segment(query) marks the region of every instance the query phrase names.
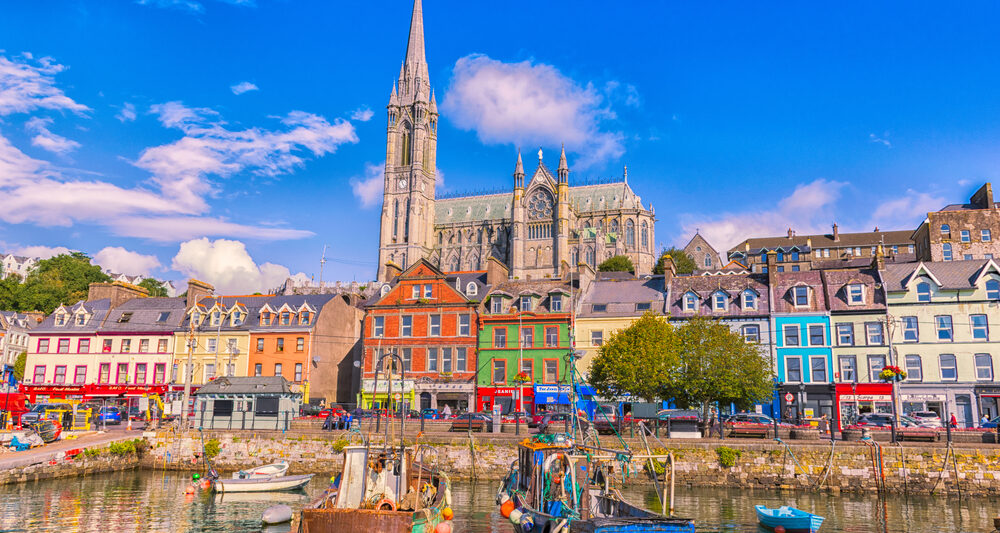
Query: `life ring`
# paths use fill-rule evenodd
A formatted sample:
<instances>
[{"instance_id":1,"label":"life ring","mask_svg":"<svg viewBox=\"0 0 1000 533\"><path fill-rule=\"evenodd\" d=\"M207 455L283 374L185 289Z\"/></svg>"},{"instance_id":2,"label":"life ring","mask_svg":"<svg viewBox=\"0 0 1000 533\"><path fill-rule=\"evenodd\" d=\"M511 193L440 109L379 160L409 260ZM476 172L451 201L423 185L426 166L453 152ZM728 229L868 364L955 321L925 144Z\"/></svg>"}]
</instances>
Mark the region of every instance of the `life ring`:
<instances>
[{"instance_id":1,"label":"life ring","mask_svg":"<svg viewBox=\"0 0 1000 533\"><path fill-rule=\"evenodd\" d=\"M388 498L383 498L376 503L374 509L377 511L387 510L390 511L396 511L396 506L395 502Z\"/></svg>"}]
</instances>

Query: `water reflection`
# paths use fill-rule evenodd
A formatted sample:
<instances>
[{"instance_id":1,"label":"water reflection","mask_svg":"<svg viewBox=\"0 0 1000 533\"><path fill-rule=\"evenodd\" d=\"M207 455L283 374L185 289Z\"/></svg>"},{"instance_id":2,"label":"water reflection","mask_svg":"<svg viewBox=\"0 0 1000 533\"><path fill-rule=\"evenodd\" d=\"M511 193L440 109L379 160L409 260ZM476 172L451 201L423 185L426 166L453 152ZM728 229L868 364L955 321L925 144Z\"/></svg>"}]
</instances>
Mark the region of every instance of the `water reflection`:
<instances>
[{"instance_id":1,"label":"water reflection","mask_svg":"<svg viewBox=\"0 0 1000 533\"><path fill-rule=\"evenodd\" d=\"M182 473L120 472L79 479L66 479L0 487L0 531L59 532L141 532L152 531L225 532L262 531L260 516L268 506L283 502L297 510L323 491L325 480L316 479L302 492L269 494L183 495L190 478ZM772 507L788 504L826 516L823 532L870 533L990 532L997 499L965 499L920 496L907 498L895 497L879 501L876 497L699 488L678 488L675 506L678 515L696 518L699 532L758 532L753 506L761 503ZM477 484L456 483L453 489L456 532L512 533L511 525L496 513L494 503L496 482L481 482ZM652 509L660 508L654 490L632 486L623 491L627 497ZM289 529L284 526L266 530L283 533Z\"/></svg>"}]
</instances>

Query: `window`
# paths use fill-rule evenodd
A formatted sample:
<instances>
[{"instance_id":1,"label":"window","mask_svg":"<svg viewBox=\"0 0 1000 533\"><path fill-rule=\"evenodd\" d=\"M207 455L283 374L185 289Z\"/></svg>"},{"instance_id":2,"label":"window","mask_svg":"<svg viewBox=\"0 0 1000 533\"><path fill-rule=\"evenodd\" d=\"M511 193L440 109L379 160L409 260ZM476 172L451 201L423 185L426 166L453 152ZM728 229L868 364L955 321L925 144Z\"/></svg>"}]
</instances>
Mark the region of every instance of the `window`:
<instances>
[{"instance_id":1,"label":"window","mask_svg":"<svg viewBox=\"0 0 1000 533\"><path fill-rule=\"evenodd\" d=\"M382 337L384 334L384 317L373 317L373 337Z\"/></svg>"},{"instance_id":2,"label":"window","mask_svg":"<svg viewBox=\"0 0 1000 533\"><path fill-rule=\"evenodd\" d=\"M282 365L281 363L278 363L274 364L274 376L282 376Z\"/></svg>"},{"instance_id":3,"label":"window","mask_svg":"<svg viewBox=\"0 0 1000 533\"><path fill-rule=\"evenodd\" d=\"M919 342L919 333L917 317L915 316L905 316L901 318L902 321L903 337L904 342Z\"/></svg>"},{"instance_id":4,"label":"window","mask_svg":"<svg viewBox=\"0 0 1000 533\"><path fill-rule=\"evenodd\" d=\"M70 341L69 339L58 339L57 353L69 353Z\"/></svg>"},{"instance_id":5,"label":"window","mask_svg":"<svg viewBox=\"0 0 1000 533\"><path fill-rule=\"evenodd\" d=\"M260 325L269 325L270 323L271 312L261 311L260 314ZM195 317L198 315L196 313L192 315L192 321L196 321Z\"/></svg>"},{"instance_id":6,"label":"window","mask_svg":"<svg viewBox=\"0 0 1000 533\"><path fill-rule=\"evenodd\" d=\"M75 367L74 384L80 385L85 384L87 369L87 365L78 365Z\"/></svg>"},{"instance_id":7,"label":"window","mask_svg":"<svg viewBox=\"0 0 1000 533\"><path fill-rule=\"evenodd\" d=\"M304 337L297 337L296 340L296 351L300 352L304 351Z\"/></svg>"},{"instance_id":8,"label":"window","mask_svg":"<svg viewBox=\"0 0 1000 533\"><path fill-rule=\"evenodd\" d=\"M159 339L157 342L157 352L160 353L166 353L168 350L168 339Z\"/></svg>"},{"instance_id":9,"label":"window","mask_svg":"<svg viewBox=\"0 0 1000 533\"><path fill-rule=\"evenodd\" d=\"M880 345L884 344L883 329L882 324L877 322L865 324L867 341L867 345Z\"/></svg>"},{"instance_id":10,"label":"window","mask_svg":"<svg viewBox=\"0 0 1000 533\"><path fill-rule=\"evenodd\" d=\"M232 312L231 316L231 320L233 325L241 325L243 322L243 316L241 312L237 310Z\"/></svg>"},{"instance_id":11,"label":"window","mask_svg":"<svg viewBox=\"0 0 1000 533\"><path fill-rule=\"evenodd\" d=\"M455 372L466 372L468 369L467 356L468 352L467 348L463 347L459 347L455 349L456 360L455 365Z\"/></svg>"},{"instance_id":12,"label":"window","mask_svg":"<svg viewBox=\"0 0 1000 533\"><path fill-rule=\"evenodd\" d=\"M755 292L751 290L746 290L742 292L743 304L743 309L756 309L757 305L757 296Z\"/></svg>"},{"instance_id":13,"label":"window","mask_svg":"<svg viewBox=\"0 0 1000 533\"><path fill-rule=\"evenodd\" d=\"M777 272L782 273L783 273L785 268L786 267L778 265L780 266L777 266Z\"/></svg>"},{"instance_id":14,"label":"window","mask_svg":"<svg viewBox=\"0 0 1000 533\"><path fill-rule=\"evenodd\" d=\"M1000 281L995 280L991 279L991 280L986 281L987 298L991 300L1000 300Z\"/></svg>"},{"instance_id":15,"label":"window","mask_svg":"<svg viewBox=\"0 0 1000 533\"><path fill-rule=\"evenodd\" d=\"M904 359L905 363L905 370L907 373L907 381L922 381L922 364L920 355L910 354L912 355L906 355Z\"/></svg>"},{"instance_id":16,"label":"window","mask_svg":"<svg viewBox=\"0 0 1000 533\"><path fill-rule=\"evenodd\" d=\"M299 319L299 323L302 325L309 325L311 322L312 315L309 311L305 311L303 312L302 312Z\"/></svg>"},{"instance_id":17,"label":"window","mask_svg":"<svg viewBox=\"0 0 1000 533\"><path fill-rule=\"evenodd\" d=\"M782 262L785 260L784 257L784 252L779 250L777 253L777 260L778 262Z\"/></svg>"},{"instance_id":18,"label":"window","mask_svg":"<svg viewBox=\"0 0 1000 533\"><path fill-rule=\"evenodd\" d=\"M826 357L813 357L810 359L811 367L811 382L823 382L827 381L826 361Z\"/></svg>"},{"instance_id":19,"label":"window","mask_svg":"<svg viewBox=\"0 0 1000 533\"><path fill-rule=\"evenodd\" d=\"M545 327L545 347L557 347L559 344L559 331L558 327Z\"/></svg>"},{"instance_id":20,"label":"window","mask_svg":"<svg viewBox=\"0 0 1000 533\"><path fill-rule=\"evenodd\" d=\"M899 254L898 245L892 245L891 249L891 253L894 255Z\"/></svg>"},{"instance_id":21,"label":"window","mask_svg":"<svg viewBox=\"0 0 1000 533\"><path fill-rule=\"evenodd\" d=\"M864 304L864 298L863 285L859 284L852 284L848 286L848 303L852 305Z\"/></svg>"},{"instance_id":22,"label":"window","mask_svg":"<svg viewBox=\"0 0 1000 533\"><path fill-rule=\"evenodd\" d=\"M533 347L533 339L534 327L525 327L520 330L520 346L529 348Z\"/></svg>"},{"instance_id":23,"label":"window","mask_svg":"<svg viewBox=\"0 0 1000 533\"><path fill-rule=\"evenodd\" d=\"M953 354L942 354L939 356L941 381L957 381L957 372L956 359Z\"/></svg>"},{"instance_id":24,"label":"window","mask_svg":"<svg viewBox=\"0 0 1000 533\"><path fill-rule=\"evenodd\" d=\"M255 363L254 368L254 376L262 376L262 364L260 363Z\"/></svg>"},{"instance_id":25,"label":"window","mask_svg":"<svg viewBox=\"0 0 1000 533\"><path fill-rule=\"evenodd\" d=\"M400 336L405 337L412 336L412 321L413 317L409 315L404 315L401 317Z\"/></svg>"},{"instance_id":26,"label":"window","mask_svg":"<svg viewBox=\"0 0 1000 533\"><path fill-rule=\"evenodd\" d=\"M443 347L445 348L441 348L442 362L441 368L443 373L450 373L453 371L452 364L452 348L448 347Z\"/></svg>"},{"instance_id":27,"label":"window","mask_svg":"<svg viewBox=\"0 0 1000 533\"><path fill-rule=\"evenodd\" d=\"M886 356L880 354L878 355L869 355L868 360L870 379L871 382L880 382L879 374L886 365Z\"/></svg>"},{"instance_id":28,"label":"window","mask_svg":"<svg viewBox=\"0 0 1000 533\"><path fill-rule=\"evenodd\" d=\"M146 384L147 363L138 363L135 367L135 384Z\"/></svg>"},{"instance_id":29,"label":"window","mask_svg":"<svg viewBox=\"0 0 1000 533\"><path fill-rule=\"evenodd\" d=\"M221 324L221 312L217 310L211 313L210 326L217 326Z\"/></svg>"},{"instance_id":30,"label":"window","mask_svg":"<svg viewBox=\"0 0 1000 533\"><path fill-rule=\"evenodd\" d=\"M684 310L690 312L695 312L697 305L697 296L691 292L685 294L684 299Z\"/></svg>"},{"instance_id":31,"label":"window","mask_svg":"<svg viewBox=\"0 0 1000 533\"><path fill-rule=\"evenodd\" d=\"M915 249L915 246L911 244L907 246L907 249L908 253L914 253Z\"/></svg>"},{"instance_id":32,"label":"window","mask_svg":"<svg viewBox=\"0 0 1000 533\"><path fill-rule=\"evenodd\" d=\"M521 362L521 372L527 375L529 379L529 383L534 381L534 361L530 359L523 359Z\"/></svg>"},{"instance_id":33,"label":"window","mask_svg":"<svg viewBox=\"0 0 1000 533\"><path fill-rule=\"evenodd\" d=\"M989 336L988 330L987 315L971 315L971 327L973 340L988 340Z\"/></svg>"},{"instance_id":34,"label":"window","mask_svg":"<svg viewBox=\"0 0 1000 533\"><path fill-rule=\"evenodd\" d=\"M67 369L66 365L58 365L55 367L54 382L56 384L65 384Z\"/></svg>"},{"instance_id":35,"label":"window","mask_svg":"<svg viewBox=\"0 0 1000 533\"><path fill-rule=\"evenodd\" d=\"M506 327L495 327L493 331L493 348L506 348L506 337L507 331Z\"/></svg>"},{"instance_id":36,"label":"window","mask_svg":"<svg viewBox=\"0 0 1000 533\"><path fill-rule=\"evenodd\" d=\"M982 381L992 381L993 377L992 360L991 355L987 353L981 353L979 354L975 354L976 379Z\"/></svg>"},{"instance_id":37,"label":"window","mask_svg":"<svg viewBox=\"0 0 1000 533\"><path fill-rule=\"evenodd\" d=\"M917 284L917 292L918 302L931 302L931 295L930 284L926 282L922 282Z\"/></svg>"},{"instance_id":38,"label":"window","mask_svg":"<svg viewBox=\"0 0 1000 533\"><path fill-rule=\"evenodd\" d=\"M90 347L90 339L80 339L78 343L78 353L89 353Z\"/></svg>"},{"instance_id":39,"label":"window","mask_svg":"<svg viewBox=\"0 0 1000 533\"><path fill-rule=\"evenodd\" d=\"M752 343L760 343L760 329L758 325L744 325L741 329L741 334L743 337L745 342Z\"/></svg>"},{"instance_id":40,"label":"window","mask_svg":"<svg viewBox=\"0 0 1000 533\"><path fill-rule=\"evenodd\" d=\"M412 348L401 348L401 356L403 363L403 368L407 373L412 371ZM297 377L296 381L300 381L301 379Z\"/></svg>"},{"instance_id":41,"label":"window","mask_svg":"<svg viewBox=\"0 0 1000 533\"><path fill-rule=\"evenodd\" d=\"M532 310L532 297L526 295L520 297L520 306L519 308L521 312L527 312Z\"/></svg>"},{"instance_id":42,"label":"window","mask_svg":"<svg viewBox=\"0 0 1000 533\"><path fill-rule=\"evenodd\" d=\"M279 352L283 352L284 350L284 338L277 338L276 341L276 351Z\"/></svg>"},{"instance_id":43,"label":"window","mask_svg":"<svg viewBox=\"0 0 1000 533\"><path fill-rule=\"evenodd\" d=\"M558 294L554 294L550 296L550 310L553 312L562 312L562 295Z\"/></svg>"},{"instance_id":44,"label":"window","mask_svg":"<svg viewBox=\"0 0 1000 533\"><path fill-rule=\"evenodd\" d=\"M38 384L45 382L46 366L42 365L37 365L34 367L33 378L33 383Z\"/></svg>"},{"instance_id":45,"label":"window","mask_svg":"<svg viewBox=\"0 0 1000 533\"><path fill-rule=\"evenodd\" d=\"M947 224L942 224L940 227L940 232L942 236L946 237L950 237L950 226Z\"/></svg>"},{"instance_id":46,"label":"window","mask_svg":"<svg viewBox=\"0 0 1000 533\"><path fill-rule=\"evenodd\" d=\"M428 299L432 298L432 285L430 284L424 284L423 287L423 298Z\"/></svg>"},{"instance_id":47,"label":"window","mask_svg":"<svg viewBox=\"0 0 1000 533\"><path fill-rule=\"evenodd\" d=\"M808 329L809 333L809 342L811 346L820 346L825 344L825 340L824 325L809 325Z\"/></svg>"},{"instance_id":48,"label":"window","mask_svg":"<svg viewBox=\"0 0 1000 533\"><path fill-rule=\"evenodd\" d=\"M950 315L939 315L935 317L935 321L937 333L937 339L944 341L953 341L952 318Z\"/></svg>"},{"instance_id":49,"label":"window","mask_svg":"<svg viewBox=\"0 0 1000 533\"><path fill-rule=\"evenodd\" d=\"M591 330L591 346L603 346L603 330Z\"/></svg>"},{"instance_id":50,"label":"window","mask_svg":"<svg viewBox=\"0 0 1000 533\"><path fill-rule=\"evenodd\" d=\"M148 353L149 349L149 339L141 339L140 342L139 349L139 353Z\"/></svg>"},{"instance_id":51,"label":"window","mask_svg":"<svg viewBox=\"0 0 1000 533\"><path fill-rule=\"evenodd\" d=\"M991 242L991 230L989 229L982 229L981 232L981 241L984 242Z\"/></svg>"},{"instance_id":52,"label":"window","mask_svg":"<svg viewBox=\"0 0 1000 533\"><path fill-rule=\"evenodd\" d=\"M495 314L502 313L503 309L502 310L503 302L502 298L496 297L491 297L491 312Z\"/></svg>"},{"instance_id":53,"label":"window","mask_svg":"<svg viewBox=\"0 0 1000 533\"><path fill-rule=\"evenodd\" d=\"M160 384L165 383L166 363L156 363L154 366L154 374L153 378L155 383Z\"/></svg>"},{"instance_id":54,"label":"window","mask_svg":"<svg viewBox=\"0 0 1000 533\"><path fill-rule=\"evenodd\" d=\"M210 353L218 353L217 347L218 349L217 338L208 338L207 341L207 351Z\"/></svg>"},{"instance_id":55,"label":"window","mask_svg":"<svg viewBox=\"0 0 1000 533\"><path fill-rule=\"evenodd\" d=\"M419 299L421 294L421 286L419 285L413 285L412 288L411 295L411 299Z\"/></svg>"},{"instance_id":56,"label":"window","mask_svg":"<svg viewBox=\"0 0 1000 533\"><path fill-rule=\"evenodd\" d=\"M963 259L964 260L969 261L973 260L973 255L971 254L964 254Z\"/></svg>"},{"instance_id":57,"label":"window","mask_svg":"<svg viewBox=\"0 0 1000 533\"><path fill-rule=\"evenodd\" d=\"M800 331L798 325L783 325L784 339L784 346L800 346Z\"/></svg>"},{"instance_id":58,"label":"window","mask_svg":"<svg viewBox=\"0 0 1000 533\"><path fill-rule=\"evenodd\" d=\"M799 255L799 251L795 250L794 249L791 253L791 261L799 261L800 259Z\"/></svg>"},{"instance_id":59,"label":"window","mask_svg":"<svg viewBox=\"0 0 1000 533\"><path fill-rule=\"evenodd\" d=\"M39 340L37 349L38 353L49 353L49 339L44 338Z\"/></svg>"},{"instance_id":60,"label":"window","mask_svg":"<svg viewBox=\"0 0 1000 533\"><path fill-rule=\"evenodd\" d=\"M712 265L712 259L710 255L706 254L704 257L704 266L707 267L711 267Z\"/></svg>"},{"instance_id":61,"label":"window","mask_svg":"<svg viewBox=\"0 0 1000 533\"><path fill-rule=\"evenodd\" d=\"M431 336L440 336L441 332L441 315L429 315L429 330L428 334Z\"/></svg>"},{"instance_id":62,"label":"window","mask_svg":"<svg viewBox=\"0 0 1000 533\"><path fill-rule=\"evenodd\" d=\"M961 230L960 233L960 241L964 243L968 243L971 242L971 235L969 230Z\"/></svg>"},{"instance_id":63,"label":"window","mask_svg":"<svg viewBox=\"0 0 1000 533\"><path fill-rule=\"evenodd\" d=\"M636 304L636 311L642 312L651 310L651 303L649 302L641 302Z\"/></svg>"},{"instance_id":64,"label":"window","mask_svg":"<svg viewBox=\"0 0 1000 533\"><path fill-rule=\"evenodd\" d=\"M502 384L506 382L506 360L494 359L493 364L492 380L494 384Z\"/></svg>"},{"instance_id":65,"label":"window","mask_svg":"<svg viewBox=\"0 0 1000 533\"><path fill-rule=\"evenodd\" d=\"M544 372L543 381L547 383L554 383L558 382L558 360L554 359L544 359Z\"/></svg>"},{"instance_id":66,"label":"window","mask_svg":"<svg viewBox=\"0 0 1000 533\"><path fill-rule=\"evenodd\" d=\"M470 315L459 315L458 320L458 334L461 336L466 336L470 335L470 327L471 319Z\"/></svg>"},{"instance_id":67,"label":"window","mask_svg":"<svg viewBox=\"0 0 1000 533\"><path fill-rule=\"evenodd\" d=\"M117 365L116 376L116 384L124 384L128 383L128 363L120 363Z\"/></svg>"},{"instance_id":68,"label":"window","mask_svg":"<svg viewBox=\"0 0 1000 533\"><path fill-rule=\"evenodd\" d=\"M856 357L853 355L844 355L839 356L840 380L844 382L857 382L857 368Z\"/></svg>"},{"instance_id":69,"label":"window","mask_svg":"<svg viewBox=\"0 0 1000 533\"><path fill-rule=\"evenodd\" d=\"M175 364L172 365L171 372L171 382L173 383L177 383L178 381L179 369L179 365L175 363Z\"/></svg>"},{"instance_id":70,"label":"window","mask_svg":"<svg viewBox=\"0 0 1000 533\"><path fill-rule=\"evenodd\" d=\"M837 337L839 346L850 346L854 345L854 325L849 323L841 323L836 325Z\"/></svg>"},{"instance_id":71,"label":"window","mask_svg":"<svg viewBox=\"0 0 1000 533\"><path fill-rule=\"evenodd\" d=\"M57 326L63 326L65 323L65 314L61 313L60 313L55 316L54 323Z\"/></svg>"},{"instance_id":72,"label":"window","mask_svg":"<svg viewBox=\"0 0 1000 533\"><path fill-rule=\"evenodd\" d=\"M123 312L118 321L120 323L126 323L130 322L130 320L133 314L132 312Z\"/></svg>"},{"instance_id":73,"label":"window","mask_svg":"<svg viewBox=\"0 0 1000 533\"><path fill-rule=\"evenodd\" d=\"M802 380L801 358L797 356L786 357L786 382L801 382Z\"/></svg>"},{"instance_id":74,"label":"window","mask_svg":"<svg viewBox=\"0 0 1000 533\"><path fill-rule=\"evenodd\" d=\"M80 313L76 315L76 325L81 326L85 324L87 319L85 314L81 313Z\"/></svg>"},{"instance_id":75,"label":"window","mask_svg":"<svg viewBox=\"0 0 1000 533\"><path fill-rule=\"evenodd\" d=\"M717 311L725 311L727 307L727 295L722 292L716 292L713 296L713 309Z\"/></svg>"},{"instance_id":76,"label":"window","mask_svg":"<svg viewBox=\"0 0 1000 533\"><path fill-rule=\"evenodd\" d=\"M478 287L477 286L474 282L471 282L467 284L466 289L466 294L469 296L473 296L477 295L478 291Z\"/></svg>"},{"instance_id":77,"label":"window","mask_svg":"<svg viewBox=\"0 0 1000 533\"><path fill-rule=\"evenodd\" d=\"M793 288L793 304L797 307L808 306L809 302L808 295L808 287L802 286L798 286Z\"/></svg>"},{"instance_id":78,"label":"window","mask_svg":"<svg viewBox=\"0 0 1000 533\"><path fill-rule=\"evenodd\" d=\"M950 243L944 243L942 246L942 259L945 261L952 261L953 258L952 247Z\"/></svg>"},{"instance_id":79,"label":"window","mask_svg":"<svg viewBox=\"0 0 1000 533\"><path fill-rule=\"evenodd\" d=\"M427 372L437 372L438 366L438 352L437 348L427 348Z\"/></svg>"},{"instance_id":80,"label":"window","mask_svg":"<svg viewBox=\"0 0 1000 533\"><path fill-rule=\"evenodd\" d=\"M99 370L98 383L105 384L110 383L110 363L101 363L99 366Z\"/></svg>"},{"instance_id":81,"label":"window","mask_svg":"<svg viewBox=\"0 0 1000 533\"><path fill-rule=\"evenodd\" d=\"M265 341L262 337L257 339L256 347L256 351L261 352L264 350L264 345Z\"/></svg>"}]
</instances>

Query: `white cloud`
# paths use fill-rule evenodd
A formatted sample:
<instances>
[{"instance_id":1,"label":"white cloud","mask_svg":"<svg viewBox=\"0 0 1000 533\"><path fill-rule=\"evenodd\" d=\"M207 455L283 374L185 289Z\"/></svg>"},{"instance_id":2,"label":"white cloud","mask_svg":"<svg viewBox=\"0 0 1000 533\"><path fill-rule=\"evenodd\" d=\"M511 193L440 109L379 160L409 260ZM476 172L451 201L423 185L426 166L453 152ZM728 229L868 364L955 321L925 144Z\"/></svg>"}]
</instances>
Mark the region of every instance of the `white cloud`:
<instances>
[{"instance_id":1,"label":"white cloud","mask_svg":"<svg viewBox=\"0 0 1000 533\"><path fill-rule=\"evenodd\" d=\"M606 106L603 97L591 84L581 86L551 65L530 62L504 63L479 54L474 54L459 59L454 66L452 83L441 107L460 129L475 130L482 143L513 143L527 147L538 145L557 146L561 143L581 157L575 166L584 167L621 156L624 152L622 133L603 129L602 122L615 116Z\"/></svg>"},{"instance_id":2,"label":"white cloud","mask_svg":"<svg viewBox=\"0 0 1000 533\"><path fill-rule=\"evenodd\" d=\"M164 242L176 242L202 236L220 236L264 240L290 240L314 236L312 231L298 229L245 225L214 217L182 216L126 216L109 220L108 224L117 235L141 238Z\"/></svg>"},{"instance_id":3,"label":"white cloud","mask_svg":"<svg viewBox=\"0 0 1000 533\"><path fill-rule=\"evenodd\" d=\"M885 137L888 137L888 132L887 132L880 137L873 133L870 133L869 138L870 142L883 145L888 148L892 148L892 143Z\"/></svg>"},{"instance_id":4,"label":"white cloud","mask_svg":"<svg viewBox=\"0 0 1000 533\"><path fill-rule=\"evenodd\" d=\"M103 268L113 272L131 275L147 275L154 270L161 268L161 263L155 256L142 254L119 247L105 247L94 255L94 262L98 264Z\"/></svg>"},{"instance_id":5,"label":"white cloud","mask_svg":"<svg viewBox=\"0 0 1000 533\"><path fill-rule=\"evenodd\" d=\"M199 2L192 0L136 0L137 4L165 8L173 8L194 13L200 13L204 11L204 6Z\"/></svg>"},{"instance_id":6,"label":"white cloud","mask_svg":"<svg viewBox=\"0 0 1000 533\"><path fill-rule=\"evenodd\" d=\"M51 58L44 57L33 62L31 54L24 54L25 61L12 61L0 55L0 117L16 113L26 113L37 109L60 110L70 111L77 114L82 114L89 111L88 107L74 101L55 86L54 76L67 68L54 62Z\"/></svg>"},{"instance_id":7,"label":"white cloud","mask_svg":"<svg viewBox=\"0 0 1000 533\"><path fill-rule=\"evenodd\" d=\"M371 109L366 106L363 106L352 112L351 117L352 120L357 120L363 122L367 122L373 117L374 113Z\"/></svg>"},{"instance_id":8,"label":"white cloud","mask_svg":"<svg viewBox=\"0 0 1000 533\"><path fill-rule=\"evenodd\" d=\"M362 208L370 208L378 205L383 196L384 182L384 175L385 162L375 164L371 163L365 163L364 177L351 177L350 182L354 196L357 198Z\"/></svg>"},{"instance_id":9,"label":"white cloud","mask_svg":"<svg viewBox=\"0 0 1000 533\"><path fill-rule=\"evenodd\" d=\"M32 145L37 146L50 152L61 155L68 153L75 150L81 146L79 143L53 133L47 128L53 121L49 118L35 117L26 122L25 127L26 131L37 134L32 139Z\"/></svg>"},{"instance_id":10,"label":"white cloud","mask_svg":"<svg viewBox=\"0 0 1000 533\"><path fill-rule=\"evenodd\" d=\"M183 242L172 262L172 268L188 276L213 284L220 294L264 292L283 283L291 274L287 267L270 263L256 264L246 249L244 243L234 240L220 239L213 241L205 238ZM306 276L300 273L295 276Z\"/></svg>"},{"instance_id":11,"label":"white cloud","mask_svg":"<svg viewBox=\"0 0 1000 533\"><path fill-rule=\"evenodd\" d=\"M8 251L8 253L21 256L29 257L33 257L41 259L48 259L54 256L71 253L73 251L68 248L60 246L52 247L41 245L33 245L21 247Z\"/></svg>"},{"instance_id":12,"label":"white cloud","mask_svg":"<svg viewBox=\"0 0 1000 533\"><path fill-rule=\"evenodd\" d=\"M244 81L239 83L235 84L230 87L232 91L235 95L240 95L252 91L258 91L259 89L256 85L248 81Z\"/></svg>"},{"instance_id":13,"label":"white cloud","mask_svg":"<svg viewBox=\"0 0 1000 533\"><path fill-rule=\"evenodd\" d=\"M945 198L907 188L903 195L883 202L877 205L873 211L866 225L872 230L877 225L880 229L889 230L902 228L907 229L916 229L917 224L926 218L928 212L937 211L948 203Z\"/></svg>"},{"instance_id":14,"label":"white cloud","mask_svg":"<svg viewBox=\"0 0 1000 533\"><path fill-rule=\"evenodd\" d=\"M134 121L137 117L136 109L133 103L125 102L120 109L119 113L114 116L122 123Z\"/></svg>"}]
</instances>

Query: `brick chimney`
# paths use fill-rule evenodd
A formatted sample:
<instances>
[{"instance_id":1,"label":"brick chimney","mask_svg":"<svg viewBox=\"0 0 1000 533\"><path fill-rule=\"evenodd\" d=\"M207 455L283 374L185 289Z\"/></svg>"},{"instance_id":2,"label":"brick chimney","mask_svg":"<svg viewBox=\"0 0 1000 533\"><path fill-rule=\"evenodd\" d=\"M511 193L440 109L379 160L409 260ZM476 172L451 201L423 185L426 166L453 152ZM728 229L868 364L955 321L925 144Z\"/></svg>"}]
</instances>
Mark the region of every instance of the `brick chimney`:
<instances>
[{"instance_id":1,"label":"brick chimney","mask_svg":"<svg viewBox=\"0 0 1000 533\"><path fill-rule=\"evenodd\" d=\"M773 286L775 285L775 279L777 271L777 255L776 251L767 251L766 259L767 273L770 285Z\"/></svg>"},{"instance_id":2,"label":"brick chimney","mask_svg":"<svg viewBox=\"0 0 1000 533\"><path fill-rule=\"evenodd\" d=\"M148 290L138 286L118 281L107 283L91 283L89 287L87 299L89 301L104 299L110 299L110 306L112 309L131 299L148 297Z\"/></svg>"},{"instance_id":3,"label":"brick chimney","mask_svg":"<svg viewBox=\"0 0 1000 533\"><path fill-rule=\"evenodd\" d=\"M995 208L991 184L990 182L986 182L970 199L970 204L979 209L990 209Z\"/></svg>"},{"instance_id":4,"label":"brick chimney","mask_svg":"<svg viewBox=\"0 0 1000 533\"><path fill-rule=\"evenodd\" d=\"M186 308L189 309L199 302L203 297L211 296L214 292L214 287L210 284L194 279L190 279L187 285L186 304Z\"/></svg>"},{"instance_id":5,"label":"brick chimney","mask_svg":"<svg viewBox=\"0 0 1000 533\"><path fill-rule=\"evenodd\" d=\"M486 282L488 285L495 286L500 283L507 281L509 278L509 271L506 265L494 256L490 256L487 261L486 270ZM566 272L570 271L567 267Z\"/></svg>"},{"instance_id":6,"label":"brick chimney","mask_svg":"<svg viewBox=\"0 0 1000 533\"><path fill-rule=\"evenodd\" d=\"M788 239L792 239L794 236L794 231L790 228L788 228L787 233L787 237Z\"/></svg>"},{"instance_id":7,"label":"brick chimney","mask_svg":"<svg viewBox=\"0 0 1000 533\"><path fill-rule=\"evenodd\" d=\"M833 240L834 242L838 242L840 241L839 230L838 226L835 222L832 226L832 232Z\"/></svg>"},{"instance_id":8,"label":"brick chimney","mask_svg":"<svg viewBox=\"0 0 1000 533\"><path fill-rule=\"evenodd\" d=\"M387 282L387 283L392 281L402 273L402 268L398 265L391 261L385 262L385 267L383 275L384 277L381 281Z\"/></svg>"}]
</instances>

